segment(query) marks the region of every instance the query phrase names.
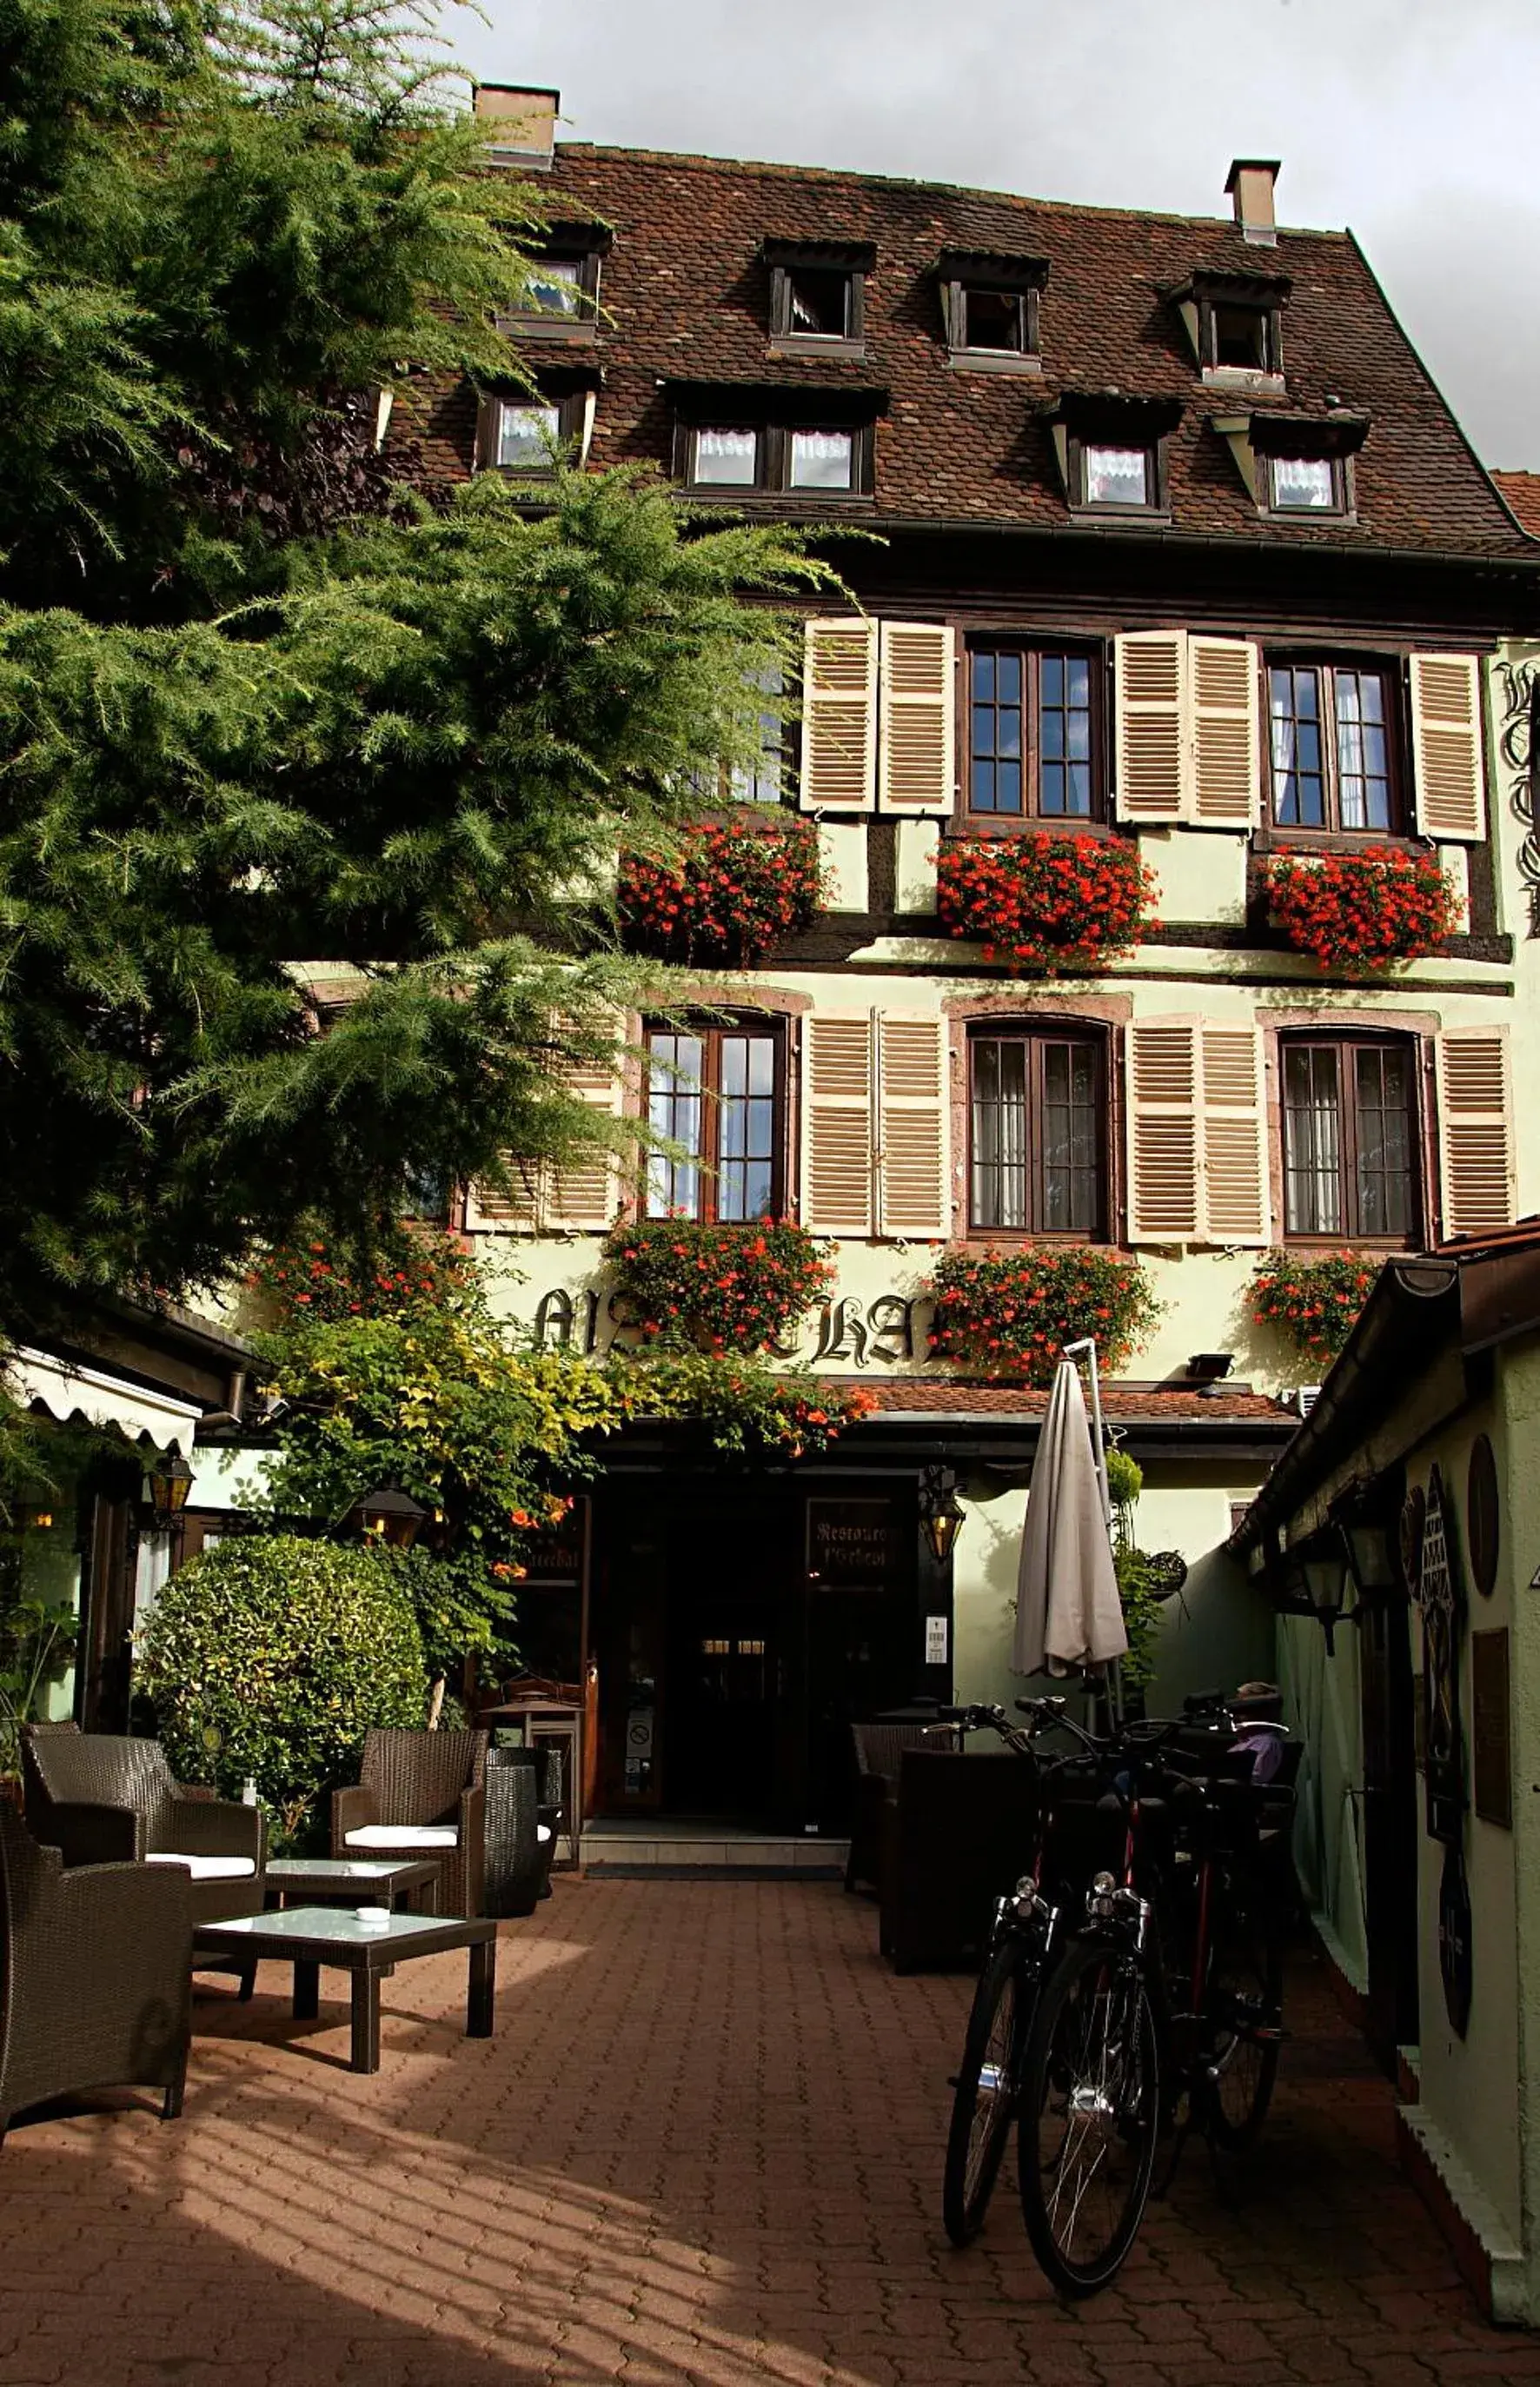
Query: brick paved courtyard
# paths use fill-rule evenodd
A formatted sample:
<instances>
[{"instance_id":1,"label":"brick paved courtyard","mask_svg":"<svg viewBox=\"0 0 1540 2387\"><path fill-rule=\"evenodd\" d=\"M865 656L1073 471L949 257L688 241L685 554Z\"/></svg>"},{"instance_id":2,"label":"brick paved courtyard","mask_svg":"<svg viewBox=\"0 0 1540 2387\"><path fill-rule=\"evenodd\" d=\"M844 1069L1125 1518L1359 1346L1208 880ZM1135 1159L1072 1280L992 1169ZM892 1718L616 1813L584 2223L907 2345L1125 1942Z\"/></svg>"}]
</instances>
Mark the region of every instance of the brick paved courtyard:
<instances>
[{"instance_id":1,"label":"brick paved courtyard","mask_svg":"<svg viewBox=\"0 0 1540 2387\"><path fill-rule=\"evenodd\" d=\"M199 2003L187 2115L170 2128L127 2105L15 2128L0 2155L0 2382L25 2387L512 2387L512 2382L918 2387L1023 2380L1053 2387L1540 2380L1540 2343L1485 2328L1393 2156L1389 2094L1306 1970L1266 2156L1249 2175L1217 2184L1202 2150L1192 2150L1171 2203L1156 2205L1118 2288L1086 2307L1060 2309L1031 2266L1009 2192L968 2254L950 2251L937 2220L947 2086L970 1984L953 1977L897 1980L876 1960L874 1911L825 1883L566 1882L535 1921L503 1926L497 2039L462 2040L463 1958L408 1966L385 1985L384 2069L372 2079L347 2075L345 2009L324 2002L318 2024L291 2025L271 1969L245 2009L218 1988Z\"/></svg>"}]
</instances>

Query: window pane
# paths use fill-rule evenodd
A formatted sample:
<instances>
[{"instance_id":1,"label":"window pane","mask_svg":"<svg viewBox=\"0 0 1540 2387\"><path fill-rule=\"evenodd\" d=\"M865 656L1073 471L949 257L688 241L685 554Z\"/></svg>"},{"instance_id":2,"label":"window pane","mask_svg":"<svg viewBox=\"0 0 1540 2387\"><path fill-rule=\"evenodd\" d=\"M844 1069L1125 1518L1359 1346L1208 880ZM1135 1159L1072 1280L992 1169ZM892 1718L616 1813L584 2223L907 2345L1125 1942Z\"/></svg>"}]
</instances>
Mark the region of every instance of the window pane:
<instances>
[{"instance_id":1,"label":"window pane","mask_svg":"<svg viewBox=\"0 0 1540 2387\"><path fill-rule=\"evenodd\" d=\"M1286 1231L1296 1234L1334 1234L1345 1231L1341 1188L1342 1128L1337 1050L1332 1047L1293 1045L1285 1048L1283 1126Z\"/></svg>"},{"instance_id":2,"label":"window pane","mask_svg":"<svg viewBox=\"0 0 1540 2387\"><path fill-rule=\"evenodd\" d=\"M1337 503L1333 470L1331 460L1275 457L1270 460L1272 503L1276 510L1332 511Z\"/></svg>"},{"instance_id":3,"label":"window pane","mask_svg":"<svg viewBox=\"0 0 1540 2387\"><path fill-rule=\"evenodd\" d=\"M972 654L973 699L971 709L969 794L970 809L986 813L1019 815L1023 809L1022 784L1024 659L1019 650L978 650Z\"/></svg>"},{"instance_id":4,"label":"window pane","mask_svg":"<svg viewBox=\"0 0 1540 2387\"><path fill-rule=\"evenodd\" d=\"M724 1032L720 1038L716 1211L720 1220L743 1222L766 1213L772 1203L774 1165L774 1041L768 1037Z\"/></svg>"},{"instance_id":5,"label":"window pane","mask_svg":"<svg viewBox=\"0 0 1540 2387\"><path fill-rule=\"evenodd\" d=\"M1150 502L1150 453L1148 449L1089 446L1084 450L1086 502L1092 505L1117 505L1143 506Z\"/></svg>"},{"instance_id":6,"label":"window pane","mask_svg":"<svg viewBox=\"0 0 1540 2387\"><path fill-rule=\"evenodd\" d=\"M753 486L757 476L758 438L754 430L704 427L694 434L694 480L700 485Z\"/></svg>"},{"instance_id":7,"label":"window pane","mask_svg":"<svg viewBox=\"0 0 1540 2387\"><path fill-rule=\"evenodd\" d=\"M1342 828L1386 832L1390 826L1390 795L1383 682L1378 674L1347 671L1338 667L1334 675L1340 825Z\"/></svg>"},{"instance_id":8,"label":"window pane","mask_svg":"<svg viewBox=\"0 0 1540 2387\"><path fill-rule=\"evenodd\" d=\"M761 757L753 765L736 764L730 775L730 789L735 800L776 804L782 801L785 738L783 716L778 703L766 706L760 714ZM750 685L757 686L768 698L778 699L784 689L780 666L772 663L751 676Z\"/></svg>"},{"instance_id":9,"label":"window pane","mask_svg":"<svg viewBox=\"0 0 1540 2387\"><path fill-rule=\"evenodd\" d=\"M559 410L555 405L530 405L503 402L499 409L497 464L516 469L548 469L551 460L551 446L558 438L560 420Z\"/></svg>"},{"instance_id":10,"label":"window pane","mask_svg":"<svg viewBox=\"0 0 1540 2387\"><path fill-rule=\"evenodd\" d=\"M1326 824L1325 785L1320 729L1319 672L1312 667L1271 666L1269 675L1274 818L1280 826L1321 827Z\"/></svg>"},{"instance_id":11,"label":"window pane","mask_svg":"<svg viewBox=\"0 0 1540 2387\"><path fill-rule=\"evenodd\" d=\"M1039 1223L1045 1231L1095 1232L1099 1219L1095 1048L1085 1042L1054 1042L1041 1044L1042 1094L1042 1166Z\"/></svg>"},{"instance_id":12,"label":"window pane","mask_svg":"<svg viewBox=\"0 0 1540 2387\"><path fill-rule=\"evenodd\" d=\"M790 486L794 487L849 490L853 486L854 436L851 432L814 431L791 433Z\"/></svg>"},{"instance_id":13,"label":"window pane","mask_svg":"<svg viewBox=\"0 0 1540 2387\"><path fill-rule=\"evenodd\" d=\"M798 335L842 337L848 333L850 276L846 271L817 268L796 268L789 271L790 332Z\"/></svg>"},{"instance_id":14,"label":"window pane","mask_svg":"<svg viewBox=\"0 0 1540 2387\"><path fill-rule=\"evenodd\" d=\"M1354 1056L1357 1096L1357 1231L1368 1235L1407 1235L1412 1230L1413 1182L1410 1094L1411 1074L1406 1051L1396 1047L1359 1047Z\"/></svg>"},{"instance_id":15,"label":"window pane","mask_svg":"<svg viewBox=\"0 0 1540 2387\"><path fill-rule=\"evenodd\" d=\"M972 1224L983 1228L1026 1228L1029 1224L1029 1169L1028 1048L1024 1040L977 1040L973 1045Z\"/></svg>"},{"instance_id":16,"label":"window pane","mask_svg":"<svg viewBox=\"0 0 1540 2387\"><path fill-rule=\"evenodd\" d=\"M966 347L1020 351L1025 347L1024 325L1024 302L1021 294L966 288L963 294L963 343Z\"/></svg>"},{"instance_id":17,"label":"window pane","mask_svg":"<svg viewBox=\"0 0 1540 2387\"><path fill-rule=\"evenodd\" d=\"M1086 657L1044 653L1039 662L1039 771L1038 809L1043 815L1086 817L1091 812L1091 668Z\"/></svg>"},{"instance_id":18,"label":"window pane","mask_svg":"<svg viewBox=\"0 0 1540 2387\"><path fill-rule=\"evenodd\" d=\"M530 292L533 305L538 311L571 317L579 313L582 300L582 267L574 260L544 259L536 261L531 271Z\"/></svg>"},{"instance_id":19,"label":"window pane","mask_svg":"<svg viewBox=\"0 0 1540 2387\"><path fill-rule=\"evenodd\" d=\"M704 1044L700 1037L653 1030L647 1038L650 1057L649 1119L654 1130L683 1148L679 1158L654 1152L649 1158L647 1205L649 1216L678 1214L692 1218L701 1216L703 1106L701 1085L704 1065Z\"/></svg>"},{"instance_id":20,"label":"window pane","mask_svg":"<svg viewBox=\"0 0 1540 2387\"><path fill-rule=\"evenodd\" d=\"M1268 371L1268 319L1264 309L1221 304L1213 308L1214 360L1218 366L1260 371Z\"/></svg>"}]
</instances>

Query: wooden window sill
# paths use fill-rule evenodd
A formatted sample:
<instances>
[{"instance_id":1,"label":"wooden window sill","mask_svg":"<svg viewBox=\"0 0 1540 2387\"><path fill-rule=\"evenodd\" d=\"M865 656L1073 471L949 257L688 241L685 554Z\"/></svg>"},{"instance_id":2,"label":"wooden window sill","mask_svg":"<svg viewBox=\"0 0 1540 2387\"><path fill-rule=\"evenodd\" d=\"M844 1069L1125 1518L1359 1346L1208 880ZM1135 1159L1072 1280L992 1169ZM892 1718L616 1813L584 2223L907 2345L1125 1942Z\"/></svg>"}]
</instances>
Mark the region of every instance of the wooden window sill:
<instances>
[{"instance_id":1,"label":"wooden window sill","mask_svg":"<svg viewBox=\"0 0 1540 2387\"><path fill-rule=\"evenodd\" d=\"M846 362L865 360L866 353L865 340L831 335L793 335L771 336L766 347L767 358L803 360L814 359Z\"/></svg>"},{"instance_id":2,"label":"wooden window sill","mask_svg":"<svg viewBox=\"0 0 1540 2387\"><path fill-rule=\"evenodd\" d=\"M519 340L569 347L590 347L598 344L599 327L597 321L548 321L522 316L508 316L498 319L497 328Z\"/></svg>"},{"instance_id":3,"label":"wooden window sill","mask_svg":"<svg viewBox=\"0 0 1540 2387\"><path fill-rule=\"evenodd\" d=\"M1043 368L1041 357L1018 350L954 349L948 352L946 361L948 369L954 372L972 372L988 374L1019 375L1041 377Z\"/></svg>"},{"instance_id":4,"label":"wooden window sill","mask_svg":"<svg viewBox=\"0 0 1540 2387\"><path fill-rule=\"evenodd\" d=\"M1065 815L977 814L958 811L941 819L943 835L1004 838L1033 835L1084 834L1107 840L1118 834L1118 825L1105 818Z\"/></svg>"}]
</instances>

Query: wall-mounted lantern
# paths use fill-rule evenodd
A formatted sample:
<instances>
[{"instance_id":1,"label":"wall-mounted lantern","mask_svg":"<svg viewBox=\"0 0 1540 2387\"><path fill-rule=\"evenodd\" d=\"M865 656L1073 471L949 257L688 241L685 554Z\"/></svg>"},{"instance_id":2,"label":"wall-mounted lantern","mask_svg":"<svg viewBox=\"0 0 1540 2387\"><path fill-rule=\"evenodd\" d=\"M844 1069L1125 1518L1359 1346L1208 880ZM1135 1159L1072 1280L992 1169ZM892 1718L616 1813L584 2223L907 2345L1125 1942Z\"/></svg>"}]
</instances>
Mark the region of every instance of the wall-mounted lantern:
<instances>
[{"instance_id":1,"label":"wall-mounted lantern","mask_svg":"<svg viewBox=\"0 0 1540 2387\"><path fill-rule=\"evenodd\" d=\"M169 1457L159 1459L146 1473L154 1528L161 1534L179 1531L195 1473L190 1464L179 1452L173 1451Z\"/></svg>"},{"instance_id":2,"label":"wall-mounted lantern","mask_svg":"<svg viewBox=\"0 0 1540 2387\"><path fill-rule=\"evenodd\" d=\"M964 1521L964 1512L956 1496L956 1476L954 1471L943 1464L934 1464L924 1470L919 1495L919 1516L929 1547L938 1565L944 1565L952 1554Z\"/></svg>"},{"instance_id":3,"label":"wall-mounted lantern","mask_svg":"<svg viewBox=\"0 0 1540 2387\"><path fill-rule=\"evenodd\" d=\"M360 1531L366 1538L377 1540L391 1547L405 1550L411 1547L428 1513L424 1506L394 1485L385 1485L359 1497L345 1521Z\"/></svg>"}]
</instances>

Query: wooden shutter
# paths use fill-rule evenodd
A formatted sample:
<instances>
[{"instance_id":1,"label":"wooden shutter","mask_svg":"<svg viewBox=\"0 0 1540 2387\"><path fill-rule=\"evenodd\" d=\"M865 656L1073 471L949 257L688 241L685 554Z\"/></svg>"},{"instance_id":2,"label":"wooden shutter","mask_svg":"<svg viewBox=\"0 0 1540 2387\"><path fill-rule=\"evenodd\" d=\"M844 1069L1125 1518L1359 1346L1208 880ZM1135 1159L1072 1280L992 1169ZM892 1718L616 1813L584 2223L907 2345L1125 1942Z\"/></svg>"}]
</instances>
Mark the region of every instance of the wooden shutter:
<instances>
[{"instance_id":1,"label":"wooden shutter","mask_svg":"<svg viewBox=\"0 0 1540 2387\"><path fill-rule=\"evenodd\" d=\"M813 1015L804 1022L802 1055L802 1223L811 1229L827 1235L868 1236L874 1231L874 1030L869 1013L852 1016Z\"/></svg>"},{"instance_id":2,"label":"wooden shutter","mask_svg":"<svg viewBox=\"0 0 1540 2387\"><path fill-rule=\"evenodd\" d=\"M562 1166L549 1165L545 1177L542 1224L550 1231L605 1231L612 1224L618 1207L620 1157L616 1150L597 1145ZM574 1064L562 1075L566 1090L593 1109L611 1118L621 1116L624 1092L619 1075L608 1062L593 1064Z\"/></svg>"},{"instance_id":3,"label":"wooden shutter","mask_svg":"<svg viewBox=\"0 0 1540 2387\"><path fill-rule=\"evenodd\" d=\"M945 1240L951 1231L948 1120L947 1033L945 1021L937 1017L883 1015L878 1026L878 1230L884 1235L918 1240Z\"/></svg>"},{"instance_id":4,"label":"wooden shutter","mask_svg":"<svg viewBox=\"0 0 1540 2387\"><path fill-rule=\"evenodd\" d=\"M1204 1024L1199 1029L1202 1220L1203 1239L1215 1245L1265 1245L1269 1240L1269 1173L1261 1032L1256 1027Z\"/></svg>"},{"instance_id":5,"label":"wooden shutter","mask_svg":"<svg viewBox=\"0 0 1540 2387\"><path fill-rule=\"evenodd\" d=\"M464 1220L466 1232L493 1231L533 1233L538 1231L542 1172L538 1165L523 1165L511 1155L504 1156L519 1190L512 1195L474 1182L468 1188Z\"/></svg>"},{"instance_id":6,"label":"wooden shutter","mask_svg":"<svg viewBox=\"0 0 1540 2387\"><path fill-rule=\"evenodd\" d=\"M1129 1163L1129 1238L1133 1244L1195 1240L1200 1231L1202 1213L1198 1130L1200 1080L1196 1021L1171 1018L1134 1022L1127 1032L1127 1067Z\"/></svg>"},{"instance_id":7,"label":"wooden shutter","mask_svg":"<svg viewBox=\"0 0 1540 2387\"><path fill-rule=\"evenodd\" d=\"M1185 680L1185 637L1180 630L1120 635L1115 641L1117 806L1119 817L1133 822L1173 822L1183 816L1186 781Z\"/></svg>"},{"instance_id":8,"label":"wooden shutter","mask_svg":"<svg viewBox=\"0 0 1540 2387\"><path fill-rule=\"evenodd\" d=\"M1445 1236L1482 1233L1512 1222L1515 1210L1514 1142L1507 1034L1500 1029L1447 1030L1437 1039L1437 1080L1442 1188L1442 1224Z\"/></svg>"},{"instance_id":9,"label":"wooden shutter","mask_svg":"<svg viewBox=\"0 0 1540 2387\"><path fill-rule=\"evenodd\" d=\"M954 641L948 625L882 622L879 631L878 802L882 808L907 815L946 815L953 809L955 788L954 696Z\"/></svg>"},{"instance_id":10,"label":"wooden shutter","mask_svg":"<svg viewBox=\"0 0 1540 2387\"><path fill-rule=\"evenodd\" d=\"M801 802L803 808L871 813L876 802L877 625L861 616L810 621L805 625L802 698Z\"/></svg>"},{"instance_id":11,"label":"wooden shutter","mask_svg":"<svg viewBox=\"0 0 1540 2387\"><path fill-rule=\"evenodd\" d=\"M1191 816L1198 825L1249 829L1257 818L1260 772L1259 747L1258 659L1252 641L1193 636L1188 640L1188 681L1193 759Z\"/></svg>"},{"instance_id":12,"label":"wooden shutter","mask_svg":"<svg viewBox=\"0 0 1540 2387\"><path fill-rule=\"evenodd\" d=\"M1486 835L1479 665L1475 658L1465 655L1420 653L1411 656L1410 675L1417 826L1423 835L1437 841L1481 842Z\"/></svg>"}]
</instances>

